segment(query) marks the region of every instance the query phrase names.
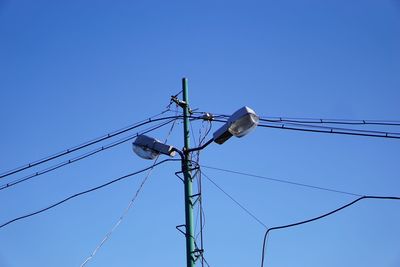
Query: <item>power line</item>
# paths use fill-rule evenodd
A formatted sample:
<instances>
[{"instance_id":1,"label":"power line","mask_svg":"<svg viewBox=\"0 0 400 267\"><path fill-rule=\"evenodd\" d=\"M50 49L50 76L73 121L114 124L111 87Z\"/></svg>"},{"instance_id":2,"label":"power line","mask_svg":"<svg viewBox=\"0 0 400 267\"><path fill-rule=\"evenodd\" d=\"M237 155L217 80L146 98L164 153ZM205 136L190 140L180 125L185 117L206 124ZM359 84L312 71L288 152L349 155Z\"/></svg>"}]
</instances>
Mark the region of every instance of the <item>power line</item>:
<instances>
[{"instance_id":1,"label":"power line","mask_svg":"<svg viewBox=\"0 0 400 267\"><path fill-rule=\"evenodd\" d=\"M400 126L400 121L396 120L381 120L359 119L338 119L316 118L303 118L299 117L269 116L260 116L260 121L271 122L287 122L317 124L331 124L354 125L369 125L392 126ZM219 118L228 118L231 116L224 114L212 113L213 116ZM202 111L194 111L193 114L204 114L209 113Z\"/></svg>"},{"instance_id":2,"label":"power line","mask_svg":"<svg viewBox=\"0 0 400 267\"><path fill-rule=\"evenodd\" d=\"M238 206L244 211L251 217L261 225L265 228L268 229L268 227L259 219L251 212L245 207L235 199L223 189L217 184L208 176L202 171L200 172L215 186L230 199Z\"/></svg>"},{"instance_id":3,"label":"power line","mask_svg":"<svg viewBox=\"0 0 400 267\"><path fill-rule=\"evenodd\" d=\"M160 113L145 120L143 120L132 125L113 132L111 132L102 136L83 143L79 145L70 148L54 154L32 162L2 173L0 175L0 179L17 173L22 171L39 165L69 154L87 147L100 142L122 134L129 131L147 124L150 123L165 120L181 118L181 116L170 116L154 119L154 118L168 111L167 110Z\"/></svg>"},{"instance_id":4,"label":"power line","mask_svg":"<svg viewBox=\"0 0 400 267\"><path fill-rule=\"evenodd\" d=\"M225 172L232 173L245 176L257 178L270 181L288 184L298 186L305 187L313 189L321 190L331 192L349 195L356 196L361 196L363 195L359 194L338 190L324 187L316 186L308 184L289 181L290 180L285 180L274 178L253 174L242 172L236 171L220 168L210 166L202 165L201 166L201 167Z\"/></svg>"},{"instance_id":5,"label":"power line","mask_svg":"<svg viewBox=\"0 0 400 267\"><path fill-rule=\"evenodd\" d=\"M345 132L347 131L354 132L371 134L384 135L390 134L392 135L396 135L400 136L400 133L396 132L389 132L370 130L365 130L349 128L330 127L326 126L314 125L309 124L293 123L290 122L286 123L275 123L273 124L282 125L287 125L298 126L308 128L329 130L329 132L332 128L335 131L341 131Z\"/></svg>"},{"instance_id":6,"label":"power line","mask_svg":"<svg viewBox=\"0 0 400 267\"><path fill-rule=\"evenodd\" d=\"M18 179L0 185L0 191L11 187L20 183L50 172L58 169L67 165L71 164L89 157L98 153L114 147L124 143L141 134L144 134L155 130L172 122L176 121L176 119L171 119L171 120L159 124L142 131L123 138L104 146L99 147L91 151L85 153L81 155L70 159L52 166L43 170L39 171Z\"/></svg>"},{"instance_id":7,"label":"power line","mask_svg":"<svg viewBox=\"0 0 400 267\"><path fill-rule=\"evenodd\" d=\"M396 139L400 139L400 133L392 132L388 132L368 130L362 130L346 128L337 128L321 126L304 125L300 124L291 123L283 124L285 123L279 124L275 123L265 124L259 123L258 127L266 128L270 128L290 130L310 132L323 133L336 134L358 136L374 137L383 138ZM211 120L218 122L226 123L228 119L220 119L215 117ZM288 125L294 125L292 126L286 126ZM313 129L317 127L319 129ZM200 117L195 117L198 119Z\"/></svg>"},{"instance_id":8,"label":"power line","mask_svg":"<svg viewBox=\"0 0 400 267\"><path fill-rule=\"evenodd\" d=\"M380 120L360 120L338 119L328 119L306 118L298 118L276 117L266 117L262 116L261 118L260 116L260 121L271 122L288 122L308 124L331 124L354 125L369 125L390 126L400 126L400 121Z\"/></svg>"},{"instance_id":9,"label":"power line","mask_svg":"<svg viewBox=\"0 0 400 267\"><path fill-rule=\"evenodd\" d=\"M266 244L266 240L270 231L288 228L297 226L315 221L331 215L340 211L362 200L367 199L391 200L400 200L400 197L396 197L376 196L362 196L358 198L349 203L338 208L334 210L319 216L309 219L294 223L285 225L268 228L264 236L262 250L261 267L265 266L264 265L264 263Z\"/></svg>"},{"instance_id":10,"label":"power line","mask_svg":"<svg viewBox=\"0 0 400 267\"><path fill-rule=\"evenodd\" d=\"M305 121L304 120L305 124L298 123L293 120L293 121L285 123L281 122L284 120L272 120L260 118L260 121L265 122L258 125L260 127L270 128L291 130L311 132L337 134L358 136L377 137L383 138L400 139L400 133L396 132L385 131L365 130L356 129L348 128L339 128L323 126L311 125L307 125L315 122ZM394 122L386 121L388 122L380 121L368 121L364 120L364 123L360 123L365 125L369 124L382 125L393 125L400 126L400 122L392 121ZM226 123L230 116L222 114L213 114L212 120L214 121ZM328 123L327 120L319 119L320 123ZM350 122L342 124L356 124L356 122ZM195 112L199 113L206 114L204 112ZM339 121L335 121L335 123L339 124Z\"/></svg>"},{"instance_id":11,"label":"power line","mask_svg":"<svg viewBox=\"0 0 400 267\"><path fill-rule=\"evenodd\" d=\"M258 127L270 128L281 129L298 131L311 132L320 133L337 134L344 135L361 136L372 137L383 138L396 139L400 139L400 137L399 133L382 132L382 134L366 133L350 132L353 130L349 129L348 128L348 132L344 131L338 131L334 129L336 128L327 128L327 130L307 129L308 128L294 127L289 127L284 124L280 125L281 126L263 124L259 124Z\"/></svg>"},{"instance_id":12,"label":"power line","mask_svg":"<svg viewBox=\"0 0 400 267\"><path fill-rule=\"evenodd\" d=\"M0 229L10 224L15 222L41 213L51 209L68 201L79 196L95 191L112 184L119 181L138 174L148 170L166 162L171 161L181 161L178 159L168 159L161 161L158 163L143 169L120 177L98 186L92 188L72 195L64 199L39 210L19 217L17 217L4 223L0 225Z\"/></svg>"}]
</instances>

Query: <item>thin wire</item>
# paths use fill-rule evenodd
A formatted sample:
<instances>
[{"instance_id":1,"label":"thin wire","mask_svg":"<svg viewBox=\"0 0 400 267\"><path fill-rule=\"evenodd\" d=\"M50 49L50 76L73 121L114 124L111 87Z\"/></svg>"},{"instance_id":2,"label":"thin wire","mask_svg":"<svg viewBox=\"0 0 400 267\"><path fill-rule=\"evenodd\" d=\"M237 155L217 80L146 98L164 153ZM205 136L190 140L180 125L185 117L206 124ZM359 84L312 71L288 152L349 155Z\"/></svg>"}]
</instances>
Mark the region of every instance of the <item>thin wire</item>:
<instances>
[{"instance_id":1,"label":"thin wire","mask_svg":"<svg viewBox=\"0 0 400 267\"><path fill-rule=\"evenodd\" d=\"M266 245L266 240L270 231L288 228L297 226L315 221L331 215L340 211L364 199L370 199L391 200L400 200L400 197L395 197L375 196L362 196L347 204L340 207L334 210L319 216L306 220L290 224L279 226L268 228L264 236L263 243L262 251L261 266L262 267L264 266L264 261Z\"/></svg>"},{"instance_id":2,"label":"thin wire","mask_svg":"<svg viewBox=\"0 0 400 267\"><path fill-rule=\"evenodd\" d=\"M205 177L215 186L229 198L244 211L251 217L255 220L261 225L265 228L268 229L268 227L259 219L251 212L236 200L229 194L224 190L217 184L208 176L202 171L201 171L204 176Z\"/></svg>"},{"instance_id":3,"label":"thin wire","mask_svg":"<svg viewBox=\"0 0 400 267\"><path fill-rule=\"evenodd\" d=\"M159 158L159 156L157 156L153 163L153 167L149 170L140 184L139 187L132 198L122 214L112 228L107 233L96 247L92 253L88 256L80 266L81 267L85 266L97 253L100 249L110 238L113 233L119 226L122 222L132 207L135 201L142 189L144 185L150 176ZM175 125L176 120L174 120L166 137L164 143L167 143L169 137L172 132Z\"/></svg>"},{"instance_id":4,"label":"thin wire","mask_svg":"<svg viewBox=\"0 0 400 267\"><path fill-rule=\"evenodd\" d=\"M166 162L173 161L181 161L178 159L166 159L156 164L135 172L133 172L128 174L112 180L108 182L92 188L72 195L64 199L44 208L39 210L13 219L1 224L0 229L10 224L15 222L41 213L51 209L68 201L79 196L95 191L112 184L119 181L138 174L148 170Z\"/></svg>"},{"instance_id":5,"label":"thin wire","mask_svg":"<svg viewBox=\"0 0 400 267\"><path fill-rule=\"evenodd\" d=\"M334 119L312 118L303 118L295 117L297 118L286 117L280 116L282 117L274 117L260 116L260 121L271 122L290 122L299 123L322 124L331 124L354 125L370 125L393 126L400 126L400 121L396 120L379 120L347 119ZM212 113L213 117L227 118L231 115L221 114L217 114ZM192 114L203 114L208 113L203 111L196 111Z\"/></svg>"},{"instance_id":6,"label":"thin wire","mask_svg":"<svg viewBox=\"0 0 400 267\"><path fill-rule=\"evenodd\" d=\"M328 119L306 118L297 118L275 117L269 117L269 118L262 116L261 118L260 116L260 121L271 122L291 122L298 123L321 124L331 124L354 125L371 125L392 126L400 126L400 121L380 120L359 120L337 119Z\"/></svg>"},{"instance_id":7,"label":"thin wire","mask_svg":"<svg viewBox=\"0 0 400 267\"><path fill-rule=\"evenodd\" d=\"M199 211L200 229L199 233L196 236L195 241L200 235L200 244L202 252L201 255L202 255L201 262L202 267L204 267L204 263L205 263L209 266L203 256L204 254L204 245L203 232L205 225L205 211L204 213L202 198L203 200L202 183L202 174L199 170L198 175L196 181L197 179L197 184L199 195ZM202 125L202 126L199 130L199 143L198 141L199 146L202 146L212 127L212 123L209 121L207 121L209 127L204 128L204 122L203 120ZM196 165L199 166L200 156L200 150L196 150ZM204 134L203 136L203 129L205 129ZM197 224L197 220L196 218L196 222Z\"/></svg>"},{"instance_id":8,"label":"thin wire","mask_svg":"<svg viewBox=\"0 0 400 267\"><path fill-rule=\"evenodd\" d=\"M136 133L123 138L104 146L100 147L88 152L76 157L57 164L43 170L39 171L18 179L16 179L10 182L0 185L0 191L11 187L20 183L50 172L58 169L65 166L81 160L89 157L93 155L124 143L141 134L144 134L153 131L166 125L172 122L176 122L176 119L172 119L168 121L158 124L157 125Z\"/></svg>"},{"instance_id":9,"label":"thin wire","mask_svg":"<svg viewBox=\"0 0 400 267\"><path fill-rule=\"evenodd\" d=\"M202 165L201 166L201 167L215 170L220 171L236 174L245 176L257 178L270 181L289 184L297 186L305 187L313 189L321 190L326 191L343 194L354 196L361 196L363 195L334 189L306 184L302 183L294 182L287 180L278 179L264 176L242 172L236 171L220 168L210 166Z\"/></svg>"},{"instance_id":10,"label":"thin wire","mask_svg":"<svg viewBox=\"0 0 400 267\"><path fill-rule=\"evenodd\" d=\"M325 127L319 126L319 128L327 129L325 130L307 129L307 127L311 128L316 126L302 125L298 124L294 126L302 126L300 127L288 127L287 124L276 125L264 124L257 124L258 127L270 128L301 131L309 132L324 133L337 134L357 136L375 137L384 138L396 139L400 139L400 133L387 132L371 131L357 130L353 129L335 128ZM228 121L225 119L221 119L213 118L213 121L226 123ZM290 125L294 125L293 123Z\"/></svg>"},{"instance_id":11,"label":"thin wire","mask_svg":"<svg viewBox=\"0 0 400 267\"><path fill-rule=\"evenodd\" d=\"M315 125L310 125L298 123L291 123L289 122L284 124L285 125L299 126L301 127L317 129L326 129L330 131L331 131L331 129L335 131L346 131L362 133L374 134L385 135L389 134L388 132L379 131L371 130L364 130L348 128L331 127ZM395 135L400 135L400 133L396 132L391 132L390 134ZM282 123L276 123L274 124L283 125L283 123Z\"/></svg>"},{"instance_id":12,"label":"thin wire","mask_svg":"<svg viewBox=\"0 0 400 267\"><path fill-rule=\"evenodd\" d=\"M110 133L86 142L79 145L62 151L33 162L24 165L14 169L4 172L0 175L0 179L17 173L22 171L39 165L45 163L63 156L69 154L87 147L100 142L119 135L149 123L164 120L176 118L170 116L156 119L152 119L168 111L167 110L145 120L139 122L132 125Z\"/></svg>"},{"instance_id":13,"label":"thin wire","mask_svg":"<svg viewBox=\"0 0 400 267\"><path fill-rule=\"evenodd\" d=\"M291 130L300 131L311 132L320 133L339 134L344 135L361 136L372 137L383 138L396 139L400 139L400 136L394 136L399 134L398 133L394 133L386 132L381 135L371 133L371 134L366 133L346 132L335 131L335 129L334 128L330 128L326 131L322 130L310 129L298 128L292 127L288 127L284 124L283 124L279 126L262 124L259 124L258 127L271 128L280 129Z\"/></svg>"},{"instance_id":14,"label":"thin wire","mask_svg":"<svg viewBox=\"0 0 400 267\"><path fill-rule=\"evenodd\" d=\"M203 252L201 255L202 259L206 264L208 267L210 267L209 263L208 263L203 254ZM202 262L202 264L203 264L203 263Z\"/></svg>"}]
</instances>

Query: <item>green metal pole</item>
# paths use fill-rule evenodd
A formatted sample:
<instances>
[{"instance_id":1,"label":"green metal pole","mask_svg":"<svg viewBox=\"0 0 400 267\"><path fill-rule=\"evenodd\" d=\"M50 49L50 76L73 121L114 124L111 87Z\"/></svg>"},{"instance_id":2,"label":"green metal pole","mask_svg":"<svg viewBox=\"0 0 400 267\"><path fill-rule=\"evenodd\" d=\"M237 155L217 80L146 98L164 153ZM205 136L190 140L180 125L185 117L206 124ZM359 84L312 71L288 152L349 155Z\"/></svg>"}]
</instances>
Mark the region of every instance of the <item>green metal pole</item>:
<instances>
[{"instance_id":1,"label":"green metal pole","mask_svg":"<svg viewBox=\"0 0 400 267\"><path fill-rule=\"evenodd\" d=\"M195 267L195 254L194 256L195 249L193 219L192 187L191 166L190 156L189 154L190 142L189 107L188 94L188 90L187 79L183 77L182 82L183 96L184 106L183 113L184 121L183 119L184 133L184 158L182 164L182 171L184 175L185 199L185 206L186 244L187 267Z\"/></svg>"}]
</instances>

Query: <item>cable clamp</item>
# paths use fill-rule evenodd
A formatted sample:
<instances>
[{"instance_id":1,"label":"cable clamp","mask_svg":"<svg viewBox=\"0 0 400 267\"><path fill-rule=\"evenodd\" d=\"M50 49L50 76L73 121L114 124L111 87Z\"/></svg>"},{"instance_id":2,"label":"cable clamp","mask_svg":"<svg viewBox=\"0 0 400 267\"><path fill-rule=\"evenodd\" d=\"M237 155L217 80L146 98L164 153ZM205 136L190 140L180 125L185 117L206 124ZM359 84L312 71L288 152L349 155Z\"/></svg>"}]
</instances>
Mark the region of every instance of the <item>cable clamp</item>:
<instances>
[{"instance_id":1,"label":"cable clamp","mask_svg":"<svg viewBox=\"0 0 400 267\"><path fill-rule=\"evenodd\" d=\"M179 106L183 108L186 108L187 107L187 103L184 101L179 100L176 96L171 96L171 101L178 105Z\"/></svg>"},{"instance_id":2,"label":"cable clamp","mask_svg":"<svg viewBox=\"0 0 400 267\"><path fill-rule=\"evenodd\" d=\"M205 112L201 118L202 119L206 121L213 121L214 119L214 117L211 113Z\"/></svg>"},{"instance_id":3,"label":"cable clamp","mask_svg":"<svg viewBox=\"0 0 400 267\"><path fill-rule=\"evenodd\" d=\"M171 103L173 102L177 105L184 109L187 108L188 108L188 111L191 116L193 114L193 110L189 109L191 108L187 106L189 105L184 101L178 99L177 96L171 96Z\"/></svg>"},{"instance_id":4,"label":"cable clamp","mask_svg":"<svg viewBox=\"0 0 400 267\"><path fill-rule=\"evenodd\" d=\"M199 258L203 256L204 250L205 249L199 249L197 248L191 252L193 254L194 258L192 256L193 261L196 262Z\"/></svg>"}]
</instances>

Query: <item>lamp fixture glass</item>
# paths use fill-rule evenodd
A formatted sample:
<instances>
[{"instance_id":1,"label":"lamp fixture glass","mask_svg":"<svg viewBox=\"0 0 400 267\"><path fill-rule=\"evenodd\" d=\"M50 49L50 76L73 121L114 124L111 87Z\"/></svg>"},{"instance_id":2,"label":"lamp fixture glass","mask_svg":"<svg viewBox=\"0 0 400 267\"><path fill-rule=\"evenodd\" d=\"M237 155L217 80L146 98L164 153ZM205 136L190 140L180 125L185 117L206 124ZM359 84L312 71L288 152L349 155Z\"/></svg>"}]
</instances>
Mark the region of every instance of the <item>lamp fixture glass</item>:
<instances>
[{"instance_id":1,"label":"lamp fixture glass","mask_svg":"<svg viewBox=\"0 0 400 267\"><path fill-rule=\"evenodd\" d=\"M231 134L237 137L242 137L253 130L258 124L259 118L254 114L249 113L245 115L241 118L231 124L228 129Z\"/></svg>"},{"instance_id":2,"label":"lamp fixture glass","mask_svg":"<svg viewBox=\"0 0 400 267\"><path fill-rule=\"evenodd\" d=\"M259 118L255 112L249 107L246 106L241 108L235 112L231 115L226 123L213 134L214 142L221 144L228 140L233 135L237 137L242 137L252 131L258 124Z\"/></svg>"},{"instance_id":3,"label":"lamp fixture glass","mask_svg":"<svg viewBox=\"0 0 400 267\"><path fill-rule=\"evenodd\" d=\"M150 159L150 160L154 159L161 154L164 154L172 157L175 155L175 151L173 147L162 143L162 142L154 138L146 136L147 135L139 135L132 144L132 148L135 153L140 157L146 159Z\"/></svg>"}]
</instances>

